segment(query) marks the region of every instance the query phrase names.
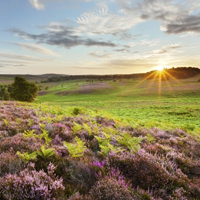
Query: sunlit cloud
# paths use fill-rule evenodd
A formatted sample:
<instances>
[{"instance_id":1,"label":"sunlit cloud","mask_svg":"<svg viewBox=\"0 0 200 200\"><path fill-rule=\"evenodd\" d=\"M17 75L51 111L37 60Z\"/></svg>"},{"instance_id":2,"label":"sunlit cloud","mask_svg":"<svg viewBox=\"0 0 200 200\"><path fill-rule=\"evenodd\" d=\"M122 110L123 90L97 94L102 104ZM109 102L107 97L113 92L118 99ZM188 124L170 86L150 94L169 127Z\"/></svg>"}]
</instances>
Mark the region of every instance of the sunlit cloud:
<instances>
[{"instance_id":1,"label":"sunlit cloud","mask_svg":"<svg viewBox=\"0 0 200 200\"><path fill-rule=\"evenodd\" d=\"M57 53L47 48L40 45L28 43L13 43L18 46L19 46L24 49L27 50L41 54L43 54L53 56L59 56Z\"/></svg>"}]
</instances>

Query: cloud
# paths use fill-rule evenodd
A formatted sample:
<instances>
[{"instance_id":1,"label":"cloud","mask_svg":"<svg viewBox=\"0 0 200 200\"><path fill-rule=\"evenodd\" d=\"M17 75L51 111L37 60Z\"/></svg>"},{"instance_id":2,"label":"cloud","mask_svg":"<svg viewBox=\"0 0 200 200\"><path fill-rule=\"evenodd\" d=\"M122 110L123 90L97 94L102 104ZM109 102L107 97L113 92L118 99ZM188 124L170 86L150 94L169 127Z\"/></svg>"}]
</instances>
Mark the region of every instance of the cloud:
<instances>
[{"instance_id":1,"label":"cloud","mask_svg":"<svg viewBox=\"0 0 200 200\"><path fill-rule=\"evenodd\" d=\"M38 10L40 10L44 9L44 3L43 5L42 1L38 0L29 0L29 1L34 8Z\"/></svg>"},{"instance_id":2,"label":"cloud","mask_svg":"<svg viewBox=\"0 0 200 200\"><path fill-rule=\"evenodd\" d=\"M28 61L33 61L38 62L38 61L42 62L46 62L48 60L44 59L43 59L36 57L25 55L21 55L10 53L4 53L0 52L0 57L8 58L10 59L14 59Z\"/></svg>"},{"instance_id":3,"label":"cloud","mask_svg":"<svg viewBox=\"0 0 200 200\"><path fill-rule=\"evenodd\" d=\"M173 22L168 23L164 23L161 28L161 30L162 30L168 34L173 34L188 33L200 33L200 14L196 16L184 16L180 19L177 20Z\"/></svg>"},{"instance_id":4,"label":"cloud","mask_svg":"<svg viewBox=\"0 0 200 200\"><path fill-rule=\"evenodd\" d=\"M22 39L26 39L30 40L30 39L34 40L39 43L42 43L51 45L62 46L66 48L69 48L79 46L81 45L90 47L91 46L113 47L114 47L118 46L114 43L109 41L101 41L97 39L93 39L87 38L81 36L77 36L75 30L74 32L72 28L61 26L60 27L56 26L55 28L54 26L54 30L51 30L46 33L35 35L37 34L30 34L20 30L16 29L9 30L9 31L17 36L21 37ZM51 25L51 29L53 28Z\"/></svg>"},{"instance_id":5,"label":"cloud","mask_svg":"<svg viewBox=\"0 0 200 200\"><path fill-rule=\"evenodd\" d=\"M117 49L114 51L119 52L129 51L125 48L121 49Z\"/></svg>"},{"instance_id":6,"label":"cloud","mask_svg":"<svg viewBox=\"0 0 200 200\"><path fill-rule=\"evenodd\" d=\"M126 13L135 13L135 15L139 15L141 19L145 20L143 21L154 20L161 21L161 30L168 34L178 34L191 32L192 33L200 33L200 11L199 13L200 6L200 2L196 0L184 0L181 2L178 0L173 0L175 1L170 0L166 1L167 0L145 0L141 1L137 0L136 1L130 0L118 0L119 5L123 8L123 12Z\"/></svg>"},{"instance_id":7,"label":"cloud","mask_svg":"<svg viewBox=\"0 0 200 200\"><path fill-rule=\"evenodd\" d=\"M61 0L29 0L29 1L33 7L34 8L38 10L43 10L45 7L46 3L53 2L57 2ZM76 1L79 2L77 1L82 2L80 1L86 2L95 1L97 0L64 0L68 2L72 1L71 2Z\"/></svg>"},{"instance_id":8,"label":"cloud","mask_svg":"<svg viewBox=\"0 0 200 200\"><path fill-rule=\"evenodd\" d=\"M183 47L179 44L170 44L168 45L167 45L158 50L153 51L152 54L162 54L171 53L175 53L176 51L175 50L180 48Z\"/></svg>"},{"instance_id":9,"label":"cloud","mask_svg":"<svg viewBox=\"0 0 200 200\"><path fill-rule=\"evenodd\" d=\"M103 58L110 58L111 56L111 54L100 54L99 52L95 51L93 52L92 52L88 55L94 56L92 57Z\"/></svg>"},{"instance_id":10,"label":"cloud","mask_svg":"<svg viewBox=\"0 0 200 200\"><path fill-rule=\"evenodd\" d=\"M118 35L130 29L134 26L142 21L144 21L137 16L130 15L118 14L110 14L107 9L103 8L95 12L91 12L82 14L81 17L77 18L76 22L80 25L77 27L76 31L78 31L86 33L90 35L102 35L107 34Z\"/></svg>"},{"instance_id":11,"label":"cloud","mask_svg":"<svg viewBox=\"0 0 200 200\"><path fill-rule=\"evenodd\" d=\"M96 11L84 13L79 17L77 19L78 26L74 29L74 33L80 34L85 33L89 35L105 35L103 34L122 35L128 30L140 23L145 21L152 20L160 21L161 23L160 29L166 33L169 34L196 33L200 33L200 2L197 0L182 0L180 3L180 0L127 0L117 0L112 3L117 3L122 9L117 14L109 13L108 9L104 1L96 0L102 9ZM32 6L37 9L40 10L44 9L45 4L52 1L56 2L57 0L29 0ZM89 2L89 0L64 0L67 2L74 2L72 1L81 2ZM131 37L127 35L125 38Z\"/></svg>"},{"instance_id":12,"label":"cloud","mask_svg":"<svg viewBox=\"0 0 200 200\"><path fill-rule=\"evenodd\" d=\"M22 48L26 50L32 51L38 53L48 55L55 56L59 56L57 53L49 49L36 44L24 43L12 43L14 44L21 47Z\"/></svg>"},{"instance_id":13,"label":"cloud","mask_svg":"<svg viewBox=\"0 0 200 200\"><path fill-rule=\"evenodd\" d=\"M4 68L8 66L11 67L11 66L14 67L21 67L26 66L22 64L16 65L18 64L7 64L3 63L5 64L0 63L0 69L1 67Z\"/></svg>"},{"instance_id":14,"label":"cloud","mask_svg":"<svg viewBox=\"0 0 200 200\"><path fill-rule=\"evenodd\" d=\"M127 44L131 47L138 46L155 46L159 43L161 42L157 39L155 40L150 41L146 40L141 40L138 42L131 42Z\"/></svg>"}]
</instances>

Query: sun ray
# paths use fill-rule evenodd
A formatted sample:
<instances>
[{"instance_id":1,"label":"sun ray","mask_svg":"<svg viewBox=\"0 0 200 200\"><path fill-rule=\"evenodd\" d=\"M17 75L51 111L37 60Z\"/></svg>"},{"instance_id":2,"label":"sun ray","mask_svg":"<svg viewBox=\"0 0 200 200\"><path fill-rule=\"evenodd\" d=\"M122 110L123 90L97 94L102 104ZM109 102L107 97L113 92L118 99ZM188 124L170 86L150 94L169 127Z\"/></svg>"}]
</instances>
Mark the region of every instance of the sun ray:
<instances>
[{"instance_id":1,"label":"sun ray","mask_svg":"<svg viewBox=\"0 0 200 200\"><path fill-rule=\"evenodd\" d=\"M161 97L161 93L162 81L162 72L160 70L159 77L159 101Z\"/></svg>"},{"instance_id":2,"label":"sun ray","mask_svg":"<svg viewBox=\"0 0 200 200\"><path fill-rule=\"evenodd\" d=\"M153 84L156 79L157 77L158 79L158 72L156 72L156 73L148 88L148 89L152 87Z\"/></svg>"},{"instance_id":3,"label":"sun ray","mask_svg":"<svg viewBox=\"0 0 200 200\"><path fill-rule=\"evenodd\" d=\"M164 71L163 76L167 84L170 89L171 92L171 87L168 80L166 76L166 71L165 73Z\"/></svg>"},{"instance_id":4,"label":"sun ray","mask_svg":"<svg viewBox=\"0 0 200 200\"><path fill-rule=\"evenodd\" d=\"M169 73L167 72L164 72L174 80L182 85L183 84Z\"/></svg>"},{"instance_id":5,"label":"sun ray","mask_svg":"<svg viewBox=\"0 0 200 200\"><path fill-rule=\"evenodd\" d=\"M124 92L121 96L121 97L126 95L134 89L141 84L146 80L153 76L156 72L154 72L148 76L141 81L133 87L130 89Z\"/></svg>"},{"instance_id":6,"label":"sun ray","mask_svg":"<svg viewBox=\"0 0 200 200\"><path fill-rule=\"evenodd\" d=\"M159 105L161 104L162 90L162 80L166 80L165 81L170 89L171 92L171 87L168 81L168 77L170 77L177 82L182 85L183 84L179 81L168 72L166 71L165 67L161 66L160 65L157 69L157 70L150 72L150 74L143 79L138 83L129 89L125 91L120 94L119 94L118 98L116 98L115 102L116 102L120 101L118 100L124 97L129 93L131 92L145 81L149 79L151 79L151 81L149 83L149 87L146 88L148 89L152 86L155 81L158 81L158 101ZM113 102L112 103L110 102L111 103L107 106L109 107Z\"/></svg>"}]
</instances>

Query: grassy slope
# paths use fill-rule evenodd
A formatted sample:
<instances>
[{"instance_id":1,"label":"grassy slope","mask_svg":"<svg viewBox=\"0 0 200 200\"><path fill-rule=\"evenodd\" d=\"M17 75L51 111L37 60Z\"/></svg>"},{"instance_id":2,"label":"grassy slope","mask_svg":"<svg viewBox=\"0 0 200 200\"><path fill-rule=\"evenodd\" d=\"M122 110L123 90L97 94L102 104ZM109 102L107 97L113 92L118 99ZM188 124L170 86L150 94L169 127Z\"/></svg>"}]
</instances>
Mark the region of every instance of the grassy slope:
<instances>
[{"instance_id":1,"label":"grassy slope","mask_svg":"<svg viewBox=\"0 0 200 200\"><path fill-rule=\"evenodd\" d=\"M191 133L198 134L200 131L200 126L199 122L200 116L200 110L199 106L200 100L200 83L198 83L199 76L196 77L179 81L172 79L167 83L163 81L161 85L161 92L159 92L159 81L148 80L141 82L143 80L125 80L114 82L108 82L108 84L112 85L113 89L98 90L89 94L80 94L56 95L54 94L60 91L71 91L86 83L82 81L76 81L57 83L57 85L49 89L50 93L39 97L36 103L39 103L51 105L56 105L64 107L73 106L81 106L96 109L102 109L117 116L123 117L127 121L134 126L141 125L145 127L152 127L156 126L163 129L181 128Z\"/></svg>"}]
</instances>

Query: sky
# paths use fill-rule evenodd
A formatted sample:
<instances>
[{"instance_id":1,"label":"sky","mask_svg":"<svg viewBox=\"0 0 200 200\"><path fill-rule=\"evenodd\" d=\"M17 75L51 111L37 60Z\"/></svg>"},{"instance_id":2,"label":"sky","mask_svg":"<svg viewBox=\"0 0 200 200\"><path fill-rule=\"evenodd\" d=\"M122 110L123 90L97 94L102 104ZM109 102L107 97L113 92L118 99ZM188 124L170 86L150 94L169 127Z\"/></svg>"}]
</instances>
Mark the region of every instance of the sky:
<instances>
[{"instance_id":1,"label":"sky","mask_svg":"<svg viewBox=\"0 0 200 200\"><path fill-rule=\"evenodd\" d=\"M0 7L0 74L45 74L50 73L75 75L82 74L123 74L142 73L154 70L160 65L167 68L174 67L200 67L200 0L87 0L1 0Z\"/></svg>"}]
</instances>

